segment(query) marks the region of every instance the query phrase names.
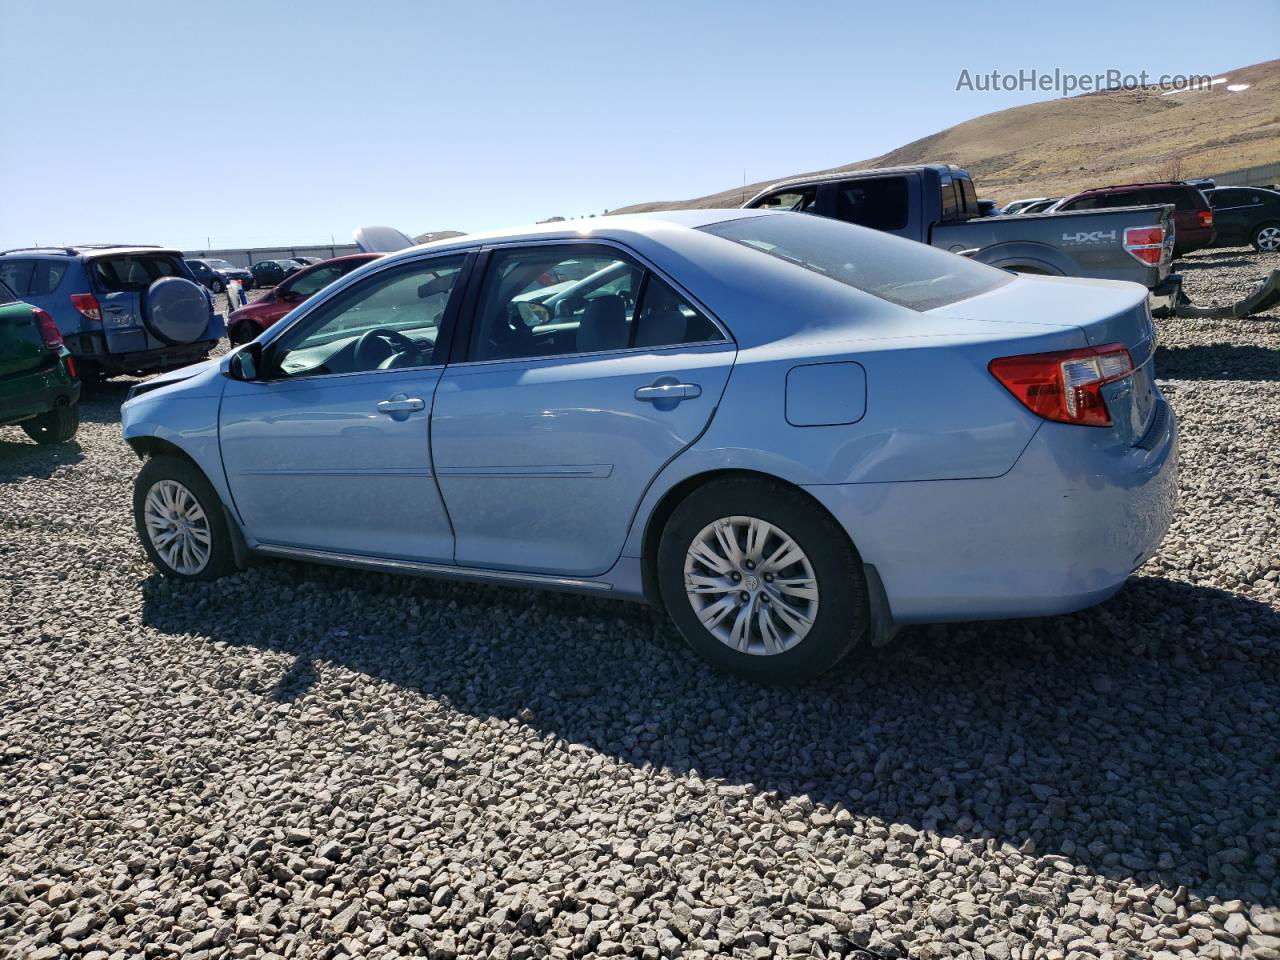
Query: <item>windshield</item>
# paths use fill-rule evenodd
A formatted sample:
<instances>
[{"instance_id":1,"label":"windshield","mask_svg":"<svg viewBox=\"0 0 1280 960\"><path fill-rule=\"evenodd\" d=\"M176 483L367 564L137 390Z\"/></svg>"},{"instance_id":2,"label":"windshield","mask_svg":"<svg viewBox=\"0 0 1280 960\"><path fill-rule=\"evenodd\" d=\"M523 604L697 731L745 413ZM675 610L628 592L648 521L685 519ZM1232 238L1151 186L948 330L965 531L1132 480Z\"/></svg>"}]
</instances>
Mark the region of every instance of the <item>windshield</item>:
<instances>
[{"instance_id":1,"label":"windshield","mask_svg":"<svg viewBox=\"0 0 1280 960\"><path fill-rule=\"evenodd\" d=\"M990 291L1013 280L1011 274L923 244L830 219L802 214L781 213L776 215L740 218L698 228L896 304L918 311L934 309Z\"/></svg>"},{"instance_id":2,"label":"windshield","mask_svg":"<svg viewBox=\"0 0 1280 960\"><path fill-rule=\"evenodd\" d=\"M210 259L205 262L214 269L223 270L236 269L232 264L225 260L219 259Z\"/></svg>"}]
</instances>

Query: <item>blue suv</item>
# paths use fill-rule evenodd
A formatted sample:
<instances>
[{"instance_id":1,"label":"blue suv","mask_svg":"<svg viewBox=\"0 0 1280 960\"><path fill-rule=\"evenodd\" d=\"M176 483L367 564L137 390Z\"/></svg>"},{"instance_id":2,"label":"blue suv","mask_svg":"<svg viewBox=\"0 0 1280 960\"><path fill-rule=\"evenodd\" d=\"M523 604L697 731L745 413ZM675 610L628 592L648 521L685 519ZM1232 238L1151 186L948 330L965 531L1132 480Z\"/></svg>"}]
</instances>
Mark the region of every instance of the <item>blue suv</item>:
<instances>
[{"instance_id":1,"label":"blue suv","mask_svg":"<svg viewBox=\"0 0 1280 960\"><path fill-rule=\"evenodd\" d=\"M80 245L61 247L22 248L0 252L0 280L26 302L51 314L86 383L121 374L140 374L184 366L205 359L226 331L223 317L215 312L211 295L199 284L179 251L154 246Z\"/></svg>"}]
</instances>

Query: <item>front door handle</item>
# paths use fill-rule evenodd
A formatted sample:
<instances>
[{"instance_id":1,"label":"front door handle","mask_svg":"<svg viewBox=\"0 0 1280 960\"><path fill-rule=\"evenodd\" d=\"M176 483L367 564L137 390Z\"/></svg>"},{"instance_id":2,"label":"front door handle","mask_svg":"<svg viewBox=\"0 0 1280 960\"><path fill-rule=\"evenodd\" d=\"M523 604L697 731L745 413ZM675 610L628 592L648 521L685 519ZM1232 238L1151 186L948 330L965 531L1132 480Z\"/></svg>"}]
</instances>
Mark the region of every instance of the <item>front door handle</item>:
<instances>
[{"instance_id":1,"label":"front door handle","mask_svg":"<svg viewBox=\"0 0 1280 960\"><path fill-rule=\"evenodd\" d=\"M681 383L668 380L657 382L653 385L638 387L634 394L637 400L648 401L677 401L696 398L701 395L701 387L697 384Z\"/></svg>"},{"instance_id":2,"label":"front door handle","mask_svg":"<svg viewBox=\"0 0 1280 960\"><path fill-rule=\"evenodd\" d=\"M407 413L424 410L425 402L419 398L411 398L404 394L396 394L390 398L380 402L376 405L379 412L389 414Z\"/></svg>"}]
</instances>

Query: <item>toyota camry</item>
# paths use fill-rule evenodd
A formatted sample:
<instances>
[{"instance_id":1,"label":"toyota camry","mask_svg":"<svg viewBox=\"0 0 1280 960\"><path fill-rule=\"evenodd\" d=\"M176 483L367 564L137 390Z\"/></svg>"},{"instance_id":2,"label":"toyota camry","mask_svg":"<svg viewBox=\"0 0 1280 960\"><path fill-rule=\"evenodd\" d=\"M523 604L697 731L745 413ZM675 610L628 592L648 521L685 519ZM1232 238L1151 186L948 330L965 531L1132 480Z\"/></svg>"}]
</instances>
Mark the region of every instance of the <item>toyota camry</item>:
<instances>
[{"instance_id":1,"label":"toyota camry","mask_svg":"<svg viewBox=\"0 0 1280 960\"><path fill-rule=\"evenodd\" d=\"M833 220L788 212L707 210L611 217L454 238L393 253L338 279L235 353L138 384L123 410L123 437L144 460L133 495L137 531L150 560L169 578L209 580L235 571L255 555L649 601L664 608L692 647L717 666L761 680L796 680L827 670L860 642L881 644L903 623L1058 615L1104 601L1155 551L1169 523L1176 493L1176 422L1153 377L1154 333L1143 287L1120 282L1014 275L920 244Z\"/></svg>"}]
</instances>

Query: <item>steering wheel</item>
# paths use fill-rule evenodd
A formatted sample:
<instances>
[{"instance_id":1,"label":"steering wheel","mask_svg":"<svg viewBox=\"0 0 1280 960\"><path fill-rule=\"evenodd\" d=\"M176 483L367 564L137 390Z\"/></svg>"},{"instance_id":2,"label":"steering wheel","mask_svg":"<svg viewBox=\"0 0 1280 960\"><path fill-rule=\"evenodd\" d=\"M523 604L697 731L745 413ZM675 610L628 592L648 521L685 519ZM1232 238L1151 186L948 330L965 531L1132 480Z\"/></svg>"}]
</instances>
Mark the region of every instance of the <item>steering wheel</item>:
<instances>
[{"instance_id":1,"label":"steering wheel","mask_svg":"<svg viewBox=\"0 0 1280 960\"><path fill-rule=\"evenodd\" d=\"M396 354L417 349L418 344L407 336L395 330L387 328L374 328L361 335L354 347L353 359L358 370L374 370L383 362Z\"/></svg>"}]
</instances>

